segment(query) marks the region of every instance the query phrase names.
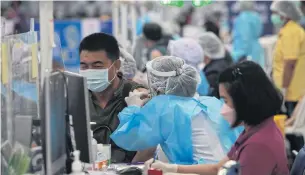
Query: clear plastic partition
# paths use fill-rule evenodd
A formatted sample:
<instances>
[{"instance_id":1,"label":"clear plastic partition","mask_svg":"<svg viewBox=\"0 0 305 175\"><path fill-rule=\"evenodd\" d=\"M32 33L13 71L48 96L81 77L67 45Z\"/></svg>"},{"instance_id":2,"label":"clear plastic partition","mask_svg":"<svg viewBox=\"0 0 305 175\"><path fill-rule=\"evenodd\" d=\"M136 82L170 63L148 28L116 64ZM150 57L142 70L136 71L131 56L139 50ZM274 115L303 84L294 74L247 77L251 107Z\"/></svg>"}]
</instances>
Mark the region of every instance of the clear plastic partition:
<instances>
[{"instance_id":1,"label":"clear plastic partition","mask_svg":"<svg viewBox=\"0 0 305 175\"><path fill-rule=\"evenodd\" d=\"M6 36L2 38L1 47L1 116L2 120L1 124L2 138L1 153L5 152L7 154L1 154L2 164L2 172L5 174L24 174L28 169L30 160L29 155L29 151L31 147L32 125L32 118L38 118L38 80L39 82L38 74L39 70L38 65L38 52L37 33L33 31L30 32L16 35Z\"/></svg>"}]
</instances>

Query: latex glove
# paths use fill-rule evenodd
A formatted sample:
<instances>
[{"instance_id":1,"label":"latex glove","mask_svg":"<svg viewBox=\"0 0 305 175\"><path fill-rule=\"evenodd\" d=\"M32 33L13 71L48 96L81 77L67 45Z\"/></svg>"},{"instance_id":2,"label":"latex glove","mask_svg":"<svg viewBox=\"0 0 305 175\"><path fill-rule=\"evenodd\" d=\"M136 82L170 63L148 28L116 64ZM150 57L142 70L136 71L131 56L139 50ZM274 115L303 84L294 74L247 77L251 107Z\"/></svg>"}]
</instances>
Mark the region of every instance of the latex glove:
<instances>
[{"instance_id":1,"label":"latex glove","mask_svg":"<svg viewBox=\"0 0 305 175\"><path fill-rule=\"evenodd\" d=\"M163 173L177 173L178 169L178 165L174 164L169 164L161 162L162 161L155 160L155 161L153 164L154 159L151 159L146 162L145 163L144 170L143 168L144 175L147 175L147 172L149 168L151 168L158 169L163 171Z\"/></svg>"},{"instance_id":2,"label":"latex glove","mask_svg":"<svg viewBox=\"0 0 305 175\"><path fill-rule=\"evenodd\" d=\"M146 92L140 92L136 90L132 91L134 92L130 92L128 97L125 97L125 102L126 102L128 106L138 106L140 107L144 105L149 99L150 98L146 98L150 95Z\"/></svg>"}]
</instances>

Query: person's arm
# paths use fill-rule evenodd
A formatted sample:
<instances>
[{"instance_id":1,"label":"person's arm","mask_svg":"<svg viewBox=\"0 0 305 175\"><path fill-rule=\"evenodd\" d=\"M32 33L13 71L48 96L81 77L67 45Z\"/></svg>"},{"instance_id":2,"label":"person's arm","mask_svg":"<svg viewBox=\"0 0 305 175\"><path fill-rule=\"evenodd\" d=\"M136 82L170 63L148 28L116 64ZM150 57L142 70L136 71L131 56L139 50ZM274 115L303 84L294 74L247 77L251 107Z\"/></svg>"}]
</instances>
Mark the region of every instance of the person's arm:
<instances>
[{"instance_id":1,"label":"person's arm","mask_svg":"<svg viewBox=\"0 0 305 175\"><path fill-rule=\"evenodd\" d=\"M178 173L185 173L189 174L193 173L193 174L210 175L217 175L217 174L219 170L229 159L230 158L226 157L219 162L220 163L214 164L209 164L191 165L179 165L178 168Z\"/></svg>"},{"instance_id":2,"label":"person's arm","mask_svg":"<svg viewBox=\"0 0 305 175\"><path fill-rule=\"evenodd\" d=\"M294 72L296 65L297 61L299 57L301 46L301 39L302 37L299 31L296 31L293 30L289 31L288 33L288 31L283 34L280 39L282 44L283 44L282 51L282 53L284 61L284 70L282 80L283 80L282 84L282 88L285 89L289 88L291 81L294 76Z\"/></svg>"},{"instance_id":3,"label":"person's arm","mask_svg":"<svg viewBox=\"0 0 305 175\"><path fill-rule=\"evenodd\" d=\"M243 175L271 175L276 167L276 161L282 161L280 160L276 160L276 159L270 150L265 145L261 144L253 144L253 143L248 145L244 148L240 154L239 162L241 165L241 171ZM282 153L280 152L276 154L283 154L284 152L286 150L281 150L283 151ZM288 173L288 172L280 172L284 174ZM288 171L288 167L287 170Z\"/></svg>"},{"instance_id":4,"label":"person's arm","mask_svg":"<svg viewBox=\"0 0 305 175\"><path fill-rule=\"evenodd\" d=\"M297 61L295 60L298 58L291 58L287 60L284 63L284 67L283 84L283 88L286 89L290 86L291 81L293 77L296 64Z\"/></svg>"},{"instance_id":5,"label":"person's arm","mask_svg":"<svg viewBox=\"0 0 305 175\"><path fill-rule=\"evenodd\" d=\"M135 157L133 158L132 163L143 162L145 162L150 159L153 158L156 150L156 147L154 147L143 151L139 151L137 152Z\"/></svg>"},{"instance_id":6,"label":"person's arm","mask_svg":"<svg viewBox=\"0 0 305 175\"><path fill-rule=\"evenodd\" d=\"M141 106L145 103L146 99L141 100L141 97L131 93L131 97L126 97L125 100L129 107L124 108L118 115L120 122L119 126L117 128L111 136L111 139L120 147L126 150L131 151L139 151L148 149L154 147L163 142L163 137L164 133L162 133L162 128L160 128L160 124L163 117L161 111L155 107L155 103L159 102L157 97L153 98L146 104L142 108ZM137 103L141 103L140 105Z\"/></svg>"}]
</instances>

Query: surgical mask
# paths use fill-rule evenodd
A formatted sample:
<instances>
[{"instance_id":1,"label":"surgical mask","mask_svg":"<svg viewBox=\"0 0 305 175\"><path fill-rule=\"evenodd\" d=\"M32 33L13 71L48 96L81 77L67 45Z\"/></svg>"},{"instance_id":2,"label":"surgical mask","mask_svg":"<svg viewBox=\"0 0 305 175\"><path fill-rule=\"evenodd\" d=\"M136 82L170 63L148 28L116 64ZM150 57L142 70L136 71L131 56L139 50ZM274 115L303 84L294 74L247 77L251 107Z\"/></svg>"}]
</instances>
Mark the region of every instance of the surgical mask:
<instances>
[{"instance_id":1,"label":"surgical mask","mask_svg":"<svg viewBox=\"0 0 305 175\"><path fill-rule=\"evenodd\" d=\"M235 110L230 107L226 104L223 104L222 108L220 114L221 112L221 115L225 118L223 119L227 120L230 125L231 125L235 122L236 118L236 114Z\"/></svg>"},{"instance_id":2,"label":"surgical mask","mask_svg":"<svg viewBox=\"0 0 305 175\"><path fill-rule=\"evenodd\" d=\"M88 89L94 92L101 92L105 90L111 83L115 78L116 75L114 76L112 80L109 81L108 78L108 73L109 69L113 66L114 62L108 69L94 69L80 70L80 74L85 77L86 76Z\"/></svg>"},{"instance_id":3,"label":"surgical mask","mask_svg":"<svg viewBox=\"0 0 305 175\"><path fill-rule=\"evenodd\" d=\"M280 27L284 25L285 21L281 19L281 16L277 14L272 14L271 16L271 20L273 24L274 25L278 27Z\"/></svg>"}]
</instances>

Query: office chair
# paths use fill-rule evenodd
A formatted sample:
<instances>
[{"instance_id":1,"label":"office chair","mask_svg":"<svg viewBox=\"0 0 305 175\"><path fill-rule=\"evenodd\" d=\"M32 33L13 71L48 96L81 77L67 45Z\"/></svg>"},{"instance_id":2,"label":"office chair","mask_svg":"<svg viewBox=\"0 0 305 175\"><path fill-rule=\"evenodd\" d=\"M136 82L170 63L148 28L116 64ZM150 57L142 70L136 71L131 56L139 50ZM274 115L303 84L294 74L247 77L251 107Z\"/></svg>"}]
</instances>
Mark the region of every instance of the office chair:
<instances>
[{"instance_id":1,"label":"office chair","mask_svg":"<svg viewBox=\"0 0 305 175\"><path fill-rule=\"evenodd\" d=\"M305 175L305 145L298 153L295 160L293 165L291 171L290 175Z\"/></svg>"}]
</instances>

